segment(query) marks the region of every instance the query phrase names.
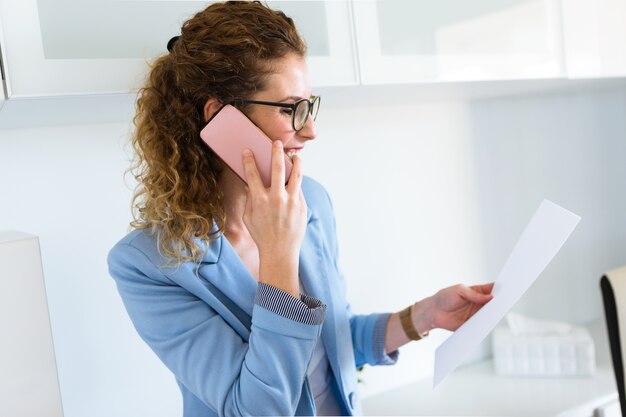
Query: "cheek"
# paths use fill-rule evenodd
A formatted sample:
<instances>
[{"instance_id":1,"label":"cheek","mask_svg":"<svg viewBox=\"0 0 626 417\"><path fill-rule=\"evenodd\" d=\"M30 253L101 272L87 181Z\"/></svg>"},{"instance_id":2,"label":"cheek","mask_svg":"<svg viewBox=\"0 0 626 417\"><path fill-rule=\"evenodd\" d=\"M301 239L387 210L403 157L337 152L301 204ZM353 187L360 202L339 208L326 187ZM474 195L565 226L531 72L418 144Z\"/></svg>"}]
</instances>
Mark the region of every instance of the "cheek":
<instances>
[{"instance_id":1,"label":"cheek","mask_svg":"<svg viewBox=\"0 0 626 417\"><path fill-rule=\"evenodd\" d=\"M272 141L279 140L285 145L294 137L295 133L292 128L290 118L286 118L277 113L271 114L254 114L252 118L261 129Z\"/></svg>"},{"instance_id":2,"label":"cheek","mask_svg":"<svg viewBox=\"0 0 626 417\"><path fill-rule=\"evenodd\" d=\"M279 140L284 144L282 145L287 145L293 138L295 133L291 127L285 128L284 126L276 126L276 125L265 131L266 134L272 141Z\"/></svg>"}]
</instances>

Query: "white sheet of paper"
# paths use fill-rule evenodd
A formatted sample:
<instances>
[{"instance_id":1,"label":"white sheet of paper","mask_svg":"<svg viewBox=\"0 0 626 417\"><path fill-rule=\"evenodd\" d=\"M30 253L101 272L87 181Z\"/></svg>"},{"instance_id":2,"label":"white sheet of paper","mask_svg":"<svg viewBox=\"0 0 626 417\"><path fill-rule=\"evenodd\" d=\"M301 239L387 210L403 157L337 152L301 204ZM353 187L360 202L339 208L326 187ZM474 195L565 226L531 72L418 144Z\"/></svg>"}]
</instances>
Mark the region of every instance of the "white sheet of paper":
<instances>
[{"instance_id":1,"label":"white sheet of paper","mask_svg":"<svg viewBox=\"0 0 626 417\"><path fill-rule=\"evenodd\" d=\"M433 388L449 375L482 341L529 288L553 258L574 230L580 220L579 216L547 200L544 200L527 226L496 279L492 293L495 297L460 327L436 349L433 382Z\"/></svg>"}]
</instances>

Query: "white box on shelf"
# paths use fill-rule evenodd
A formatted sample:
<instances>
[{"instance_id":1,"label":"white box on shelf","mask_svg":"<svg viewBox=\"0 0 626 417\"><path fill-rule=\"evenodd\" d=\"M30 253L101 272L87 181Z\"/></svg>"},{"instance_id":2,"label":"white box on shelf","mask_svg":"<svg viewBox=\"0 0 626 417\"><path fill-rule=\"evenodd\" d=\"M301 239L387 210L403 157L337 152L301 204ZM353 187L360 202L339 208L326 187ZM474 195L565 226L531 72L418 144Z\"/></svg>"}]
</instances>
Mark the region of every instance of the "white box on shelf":
<instances>
[{"instance_id":1,"label":"white box on shelf","mask_svg":"<svg viewBox=\"0 0 626 417\"><path fill-rule=\"evenodd\" d=\"M515 334L510 328L502 326L494 329L492 340L495 372L499 375L518 376L589 376L595 373L596 367L594 342L589 332L584 327L573 327L567 333Z\"/></svg>"}]
</instances>

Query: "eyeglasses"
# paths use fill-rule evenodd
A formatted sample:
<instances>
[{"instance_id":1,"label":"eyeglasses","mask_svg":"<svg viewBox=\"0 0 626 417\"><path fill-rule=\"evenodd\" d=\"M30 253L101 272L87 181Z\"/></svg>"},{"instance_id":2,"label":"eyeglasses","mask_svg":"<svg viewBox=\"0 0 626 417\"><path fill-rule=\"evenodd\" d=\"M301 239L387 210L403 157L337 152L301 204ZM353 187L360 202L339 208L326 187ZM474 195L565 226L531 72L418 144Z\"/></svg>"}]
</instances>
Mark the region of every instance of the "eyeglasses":
<instances>
[{"instance_id":1,"label":"eyeglasses","mask_svg":"<svg viewBox=\"0 0 626 417\"><path fill-rule=\"evenodd\" d=\"M236 99L229 103L233 105L250 104L255 104L287 108L291 109L291 120L292 128L297 132L304 128L308 119L309 115L316 119L319 109L321 100L320 96L311 96L311 99L301 99L292 104L252 100Z\"/></svg>"}]
</instances>

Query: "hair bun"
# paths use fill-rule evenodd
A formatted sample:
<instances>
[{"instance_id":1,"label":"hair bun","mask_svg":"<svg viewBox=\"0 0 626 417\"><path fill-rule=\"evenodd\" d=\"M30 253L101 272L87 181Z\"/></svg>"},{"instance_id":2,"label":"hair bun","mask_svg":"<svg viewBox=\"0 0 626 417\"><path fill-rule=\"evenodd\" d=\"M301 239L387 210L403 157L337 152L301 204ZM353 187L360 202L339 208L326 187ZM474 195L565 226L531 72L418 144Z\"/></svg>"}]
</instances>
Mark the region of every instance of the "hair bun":
<instances>
[{"instance_id":1,"label":"hair bun","mask_svg":"<svg viewBox=\"0 0 626 417\"><path fill-rule=\"evenodd\" d=\"M171 52L174 45L177 42L180 37L181 36L174 36L169 40L167 44L167 48L168 52Z\"/></svg>"}]
</instances>

